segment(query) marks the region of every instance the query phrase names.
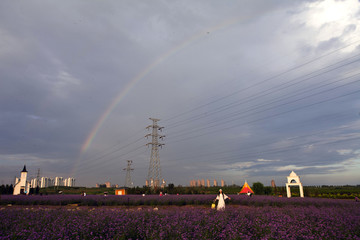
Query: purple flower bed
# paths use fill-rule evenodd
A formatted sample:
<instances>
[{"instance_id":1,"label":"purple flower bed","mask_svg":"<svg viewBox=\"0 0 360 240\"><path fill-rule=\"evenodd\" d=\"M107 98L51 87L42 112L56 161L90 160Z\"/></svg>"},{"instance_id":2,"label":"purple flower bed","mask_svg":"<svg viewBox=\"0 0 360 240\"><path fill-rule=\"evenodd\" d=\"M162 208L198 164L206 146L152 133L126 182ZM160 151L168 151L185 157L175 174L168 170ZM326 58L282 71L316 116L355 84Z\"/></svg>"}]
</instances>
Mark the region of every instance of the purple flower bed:
<instances>
[{"instance_id":1,"label":"purple flower bed","mask_svg":"<svg viewBox=\"0 0 360 240\"><path fill-rule=\"evenodd\" d=\"M15 196L11 195L2 195L0 202L3 205L11 204L14 205L51 205L62 206L70 204L77 204L80 206L140 206L144 205L151 206L176 205L174 206L196 205L209 206L217 195L168 195L164 196L152 195L148 195L144 196L140 195L109 196L93 195L82 196L78 195L43 195L45 196L34 195L30 196L20 195ZM331 199L307 198L282 198L270 196L254 196L250 198L248 196L240 195L229 195L232 199L227 203L231 205L252 206L258 207L269 206L282 207L290 205L293 206L307 206L311 205L319 207L322 206L342 206L351 200Z\"/></svg>"},{"instance_id":2,"label":"purple flower bed","mask_svg":"<svg viewBox=\"0 0 360 240\"><path fill-rule=\"evenodd\" d=\"M345 203L337 206L317 206L313 205L307 206L294 206L288 205L281 207L276 207L267 205L262 207L234 205L228 205L223 213L213 210L209 207L195 206L159 206L159 211L154 211L152 207L147 206L139 207L80 207L76 208L39 206L2 207L0 211L0 239L360 239L360 217L359 204L351 201L345 201Z\"/></svg>"},{"instance_id":3,"label":"purple flower bed","mask_svg":"<svg viewBox=\"0 0 360 240\"><path fill-rule=\"evenodd\" d=\"M142 205L147 205L151 206L160 205L176 205L180 206L187 205L209 205L216 196L214 195L168 195L164 196L152 195L148 195L144 196L140 195L107 196L97 195L89 195L85 196L75 195L46 195L42 196L38 195L33 195L29 196L23 195L3 195L0 201L2 205L12 204L13 205L58 205L77 204L83 206L112 206L133 205L137 206Z\"/></svg>"}]
</instances>

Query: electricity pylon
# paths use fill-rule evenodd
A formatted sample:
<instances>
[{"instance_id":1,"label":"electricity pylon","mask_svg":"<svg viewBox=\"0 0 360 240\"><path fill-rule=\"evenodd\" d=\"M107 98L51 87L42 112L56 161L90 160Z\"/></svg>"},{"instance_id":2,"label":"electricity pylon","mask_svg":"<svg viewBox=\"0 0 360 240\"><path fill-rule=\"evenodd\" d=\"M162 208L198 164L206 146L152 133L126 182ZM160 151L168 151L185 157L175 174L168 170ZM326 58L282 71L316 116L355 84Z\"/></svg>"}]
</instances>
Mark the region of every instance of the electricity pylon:
<instances>
[{"instance_id":1,"label":"electricity pylon","mask_svg":"<svg viewBox=\"0 0 360 240\"><path fill-rule=\"evenodd\" d=\"M40 181L40 168L38 168L38 170L36 180L36 187L39 187L40 183L39 185Z\"/></svg>"},{"instance_id":2,"label":"electricity pylon","mask_svg":"<svg viewBox=\"0 0 360 240\"><path fill-rule=\"evenodd\" d=\"M153 137L151 142L146 144L148 147L148 145L152 145L150 162L149 167L147 183L152 188L156 188L160 187L161 183L161 171L159 153L159 147L161 147L165 144L159 143L159 139L163 140L165 136L157 134L159 129L161 131L163 127L159 127L156 122L160 121L160 119L148 118L153 121L153 124L147 127L148 131L151 127L152 129L152 134L148 134L144 137L149 137L149 136Z\"/></svg>"},{"instance_id":3,"label":"electricity pylon","mask_svg":"<svg viewBox=\"0 0 360 240\"><path fill-rule=\"evenodd\" d=\"M131 169L132 160L127 160L127 167L122 170L126 170L126 177L125 186L130 188L133 185L131 179L131 171L135 170L132 167Z\"/></svg>"}]
</instances>

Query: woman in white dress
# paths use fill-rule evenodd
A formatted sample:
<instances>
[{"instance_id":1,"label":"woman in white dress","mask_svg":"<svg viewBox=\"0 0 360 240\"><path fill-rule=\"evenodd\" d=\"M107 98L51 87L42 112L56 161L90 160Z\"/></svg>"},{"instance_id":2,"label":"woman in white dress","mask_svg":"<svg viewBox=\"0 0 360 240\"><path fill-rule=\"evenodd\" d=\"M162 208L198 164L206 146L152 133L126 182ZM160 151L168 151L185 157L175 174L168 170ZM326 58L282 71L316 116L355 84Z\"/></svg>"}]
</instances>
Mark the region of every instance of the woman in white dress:
<instances>
[{"instance_id":1,"label":"woman in white dress","mask_svg":"<svg viewBox=\"0 0 360 240\"><path fill-rule=\"evenodd\" d=\"M220 188L219 193L214 201L218 200L217 209L218 210L225 210L225 199L230 199L228 200L232 199L226 195L222 192L222 188L221 190Z\"/></svg>"}]
</instances>

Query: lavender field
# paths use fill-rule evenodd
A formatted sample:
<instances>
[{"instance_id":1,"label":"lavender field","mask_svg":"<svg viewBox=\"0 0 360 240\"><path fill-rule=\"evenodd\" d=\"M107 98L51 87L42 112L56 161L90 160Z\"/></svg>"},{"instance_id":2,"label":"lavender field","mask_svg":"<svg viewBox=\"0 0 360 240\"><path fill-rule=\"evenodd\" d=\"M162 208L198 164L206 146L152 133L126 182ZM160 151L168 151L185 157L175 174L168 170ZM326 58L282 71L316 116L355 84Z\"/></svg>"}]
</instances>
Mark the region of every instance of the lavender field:
<instances>
[{"instance_id":1,"label":"lavender field","mask_svg":"<svg viewBox=\"0 0 360 240\"><path fill-rule=\"evenodd\" d=\"M346 200L299 198L281 198L257 196L250 198L234 195L223 213L210 209L210 204L214 196L208 195L188 195L186 196L125 196L121 197L85 196L86 199L95 201L104 198L110 201L117 201L117 206L109 204L101 207L88 205L84 206L64 205L37 205L33 204L23 205L2 206L0 213L0 239L360 239L360 204L354 201ZM57 197L58 201L73 201L76 196L41 196L49 199L45 201L56 201L50 197ZM8 202L7 197L2 196L2 203ZM140 198L144 202L138 202ZM17 196L7 196L11 198Z\"/></svg>"},{"instance_id":2,"label":"lavender field","mask_svg":"<svg viewBox=\"0 0 360 240\"><path fill-rule=\"evenodd\" d=\"M215 195L207 194L201 195L167 195L163 196L153 195L148 195L144 196L140 195L127 195L119 196L111 195L107 196L97 195L89 195L85 196L77 195L27 195L2 195L0 201L0 205L46 205L65 206L69 204L76 204L80 206L162 206L184 206L188 205L203 206L209 206L215 198ZM249 197L245 195L229 195L231 199L228 204L235 205L260 207L261 206L276 206L281 207L289 205L294 206L307 206L312 205L317 207L324 206L341 206L349 204L350 200L319 198L292 198L268 196L257 196Z\"/></svg>"}]
</instances>

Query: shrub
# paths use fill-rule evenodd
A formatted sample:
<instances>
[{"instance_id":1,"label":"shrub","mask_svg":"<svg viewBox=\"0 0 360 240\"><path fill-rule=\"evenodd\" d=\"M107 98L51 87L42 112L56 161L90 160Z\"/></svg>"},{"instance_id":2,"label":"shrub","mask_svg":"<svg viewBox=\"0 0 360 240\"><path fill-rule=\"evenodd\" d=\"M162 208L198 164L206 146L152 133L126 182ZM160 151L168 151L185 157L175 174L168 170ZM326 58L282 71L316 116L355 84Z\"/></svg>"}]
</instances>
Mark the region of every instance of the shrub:
<instances>
[{"instance_id":1,"label":"shrub","mask_svg":"<svg viewBox=\"0 0 360 240\"><path fill-rule=\"evenodd\" d=\"M264 194L264 185L260 182L256 182L254 183L253 184L252 188L254 192L254 193L260 195Z\"/></svg>"}]
</instances>

